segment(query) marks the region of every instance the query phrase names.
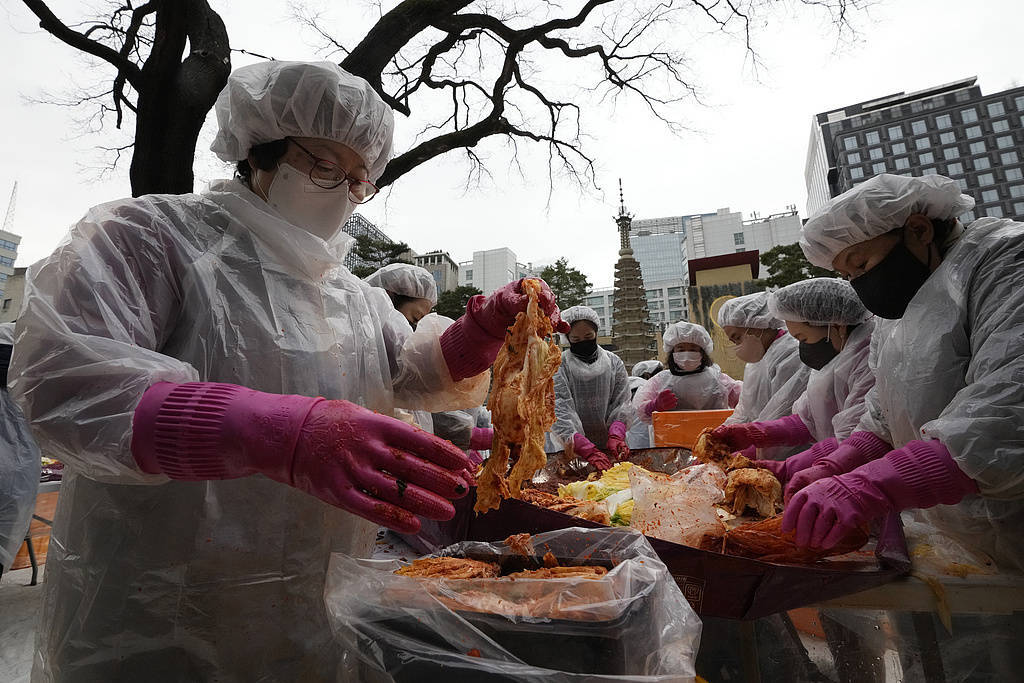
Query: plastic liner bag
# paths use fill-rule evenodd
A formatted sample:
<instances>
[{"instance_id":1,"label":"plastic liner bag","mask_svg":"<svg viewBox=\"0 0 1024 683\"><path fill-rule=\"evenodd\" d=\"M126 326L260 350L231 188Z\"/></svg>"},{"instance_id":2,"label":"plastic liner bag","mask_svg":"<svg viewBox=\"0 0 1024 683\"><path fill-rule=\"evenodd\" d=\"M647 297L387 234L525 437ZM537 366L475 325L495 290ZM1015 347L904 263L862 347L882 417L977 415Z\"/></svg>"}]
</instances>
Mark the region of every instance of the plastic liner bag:
<instances>
[{"instance_id":1,"label":"plastic liner bag","mask_svg":"<svg viewBox=\"0 0 1024 683\"><path fill-rule=\"evenodd\" d=\"M357 560L342 554L333 554L324 593L332 628L345 653L337 681L393 682L443 680L447 683L490 681L538 683L588 681L682 682L695 680L694 664L702 623L646 539L634 530L570 528L532 536L532 556L497 543L465 542L448 547L438 554L499 563L504 574L543 566L542 556L551 552L562 566L599 565L610 571L599 579L418 579L392 574L401 565L396 561Z\"/></svg>"},{"instance_id":2,"label":"plastic liner bag","mask_svg":"<svg viewBox=\"0 0 1024 683\"><path fill-rule=\"evenodd\" d=\"M724 500L723 488L726 482L725 474L716 465L704 464L686 468L670 476L658 473L646 472L638 468L630 469L629 476L634 502L634 508L631 526L644 534L665 540L697 548L704 534L722 531L722 522L713 505Z\"/></svg>"}]
</instances>

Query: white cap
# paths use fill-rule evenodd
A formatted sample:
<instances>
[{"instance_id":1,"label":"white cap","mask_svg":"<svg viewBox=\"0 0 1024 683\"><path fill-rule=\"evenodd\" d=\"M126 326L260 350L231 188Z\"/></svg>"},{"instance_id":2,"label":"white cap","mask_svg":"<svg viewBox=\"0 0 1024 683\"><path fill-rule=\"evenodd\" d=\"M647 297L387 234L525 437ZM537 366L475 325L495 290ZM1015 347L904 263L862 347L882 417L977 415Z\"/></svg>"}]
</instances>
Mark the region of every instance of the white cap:
<instances>
[{"instance_id":1,"label":"white cap","mask_svg":"<svg viewBox=\"0 0 1024 683\"><path fill-rule=\"evenodd\" d=\"M791 322L800 322L817 325L841 324L850 325L860 324L873 316L864 306L850 283L845 280L837 278L815 278L794 283L770 293L769 308L774 317Z\"/></svg>"},{"instance_id":2,"label":"white cap","mask_svg":"<svg viewBox=\"0 0 1024 683\"><path fill-rule=\"evenodd\" d=\"M365 278L366 282L373 286L382 288L390 293L415 298L428 299L433 306L437 304L437 289L435 281L431 273L425 269L416 265L401 263L394 263L381 268Z\"/></svg>"},{"instance_id":3,"label":"white cap","mask_svg":"<svg viewBox=\"0 0 1024 683\"><path fill-rule=\"evenodd\" d=\"M768 306L770 292L759 292L752 294L736 297L727 301L718 310L718 324L723 327L728 326L764 329L782 329L784 322L772 315Z\"/></svg>"},{"instance_id":4,"label":"white cap","mask_svg":"<svg viewBox=\"0 0 1024 683\"><path fill-rule=\"evenodd\" d=\"M663 368L659 360L645 360L637 363L632 367L631 376L638 377L644 373L654 373Z\"/></svg>"},{"instance_id":5,"label":"white cap","mask_svg":"<svg viewBox=\"0 0 1024 683\"><path fill-rule=\"evenodd\" d=\"M222 160L232 162L246 159L252 147L291 136L327 139L347 145L362 156L367 165L370 181L377 181L390 158L394 126L393 113L368 82L343 70L332 62L303 62L267 61L239 68L232 72L225 87L219 95L215 107L219 129L210 149Z\"/></svg>"},{"instance_id":6,"label":"white cap","mask_svg":"<svg viewBox=\"0 0 1024 683\"><path fill-rule=\"evenodd\" d=\"M708 332L702 327L693 323L681 321L668 326L663 333L663 343L666 353L670 353L674 347L681 343L692 343L700 346L710 356L714 348L712 340Z\"/></svg>"},{"instance_id":7,"label":"white cap","mask_svg":"<svg viewBox=\"0 0 1024 683\"><path fill-rule=\"evenodd\" d=\"M902 227L911 214L920 213L937 220L953 219L974 207L974 199L962 193L956 181L939 175L911 177L880 173L830 201L803 225L800 245L808 260L819 267L831 269L835 256L848 247Z\"/></svg>"},{"instance_id":8,"label":"white cap","mask_svg":"<svg viewBox=\"0 0 1024 683\"><path fill-rule=\"evenodd\" d=\"M568 308L560 313L562 320L571 325L575 322L582 320L591 322L596 328L600 328L599 317L595 310L587 306L579 305Z\"/></svg>"}]
</instances>

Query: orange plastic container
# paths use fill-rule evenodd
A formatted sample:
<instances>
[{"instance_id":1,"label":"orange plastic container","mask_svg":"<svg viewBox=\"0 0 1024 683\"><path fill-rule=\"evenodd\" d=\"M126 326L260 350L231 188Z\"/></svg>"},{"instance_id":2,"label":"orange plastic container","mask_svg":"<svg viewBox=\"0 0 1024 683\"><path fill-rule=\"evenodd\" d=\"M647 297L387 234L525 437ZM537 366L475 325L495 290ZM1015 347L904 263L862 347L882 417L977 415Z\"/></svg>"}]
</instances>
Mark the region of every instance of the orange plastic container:
<instances>
[{"instance_id":1,"label":"orange plastic container","mask_svg":"<svg viewBox=\"0 0 1024 683\"><path fill-rule=\"evenodd\" d=\"M652 415L654 435L653 443L655 447L681 447L691 449L702 430L719 426L733 413L733 409L721 409L717 410L656 412Z\"/></svg>"}]
</instances>

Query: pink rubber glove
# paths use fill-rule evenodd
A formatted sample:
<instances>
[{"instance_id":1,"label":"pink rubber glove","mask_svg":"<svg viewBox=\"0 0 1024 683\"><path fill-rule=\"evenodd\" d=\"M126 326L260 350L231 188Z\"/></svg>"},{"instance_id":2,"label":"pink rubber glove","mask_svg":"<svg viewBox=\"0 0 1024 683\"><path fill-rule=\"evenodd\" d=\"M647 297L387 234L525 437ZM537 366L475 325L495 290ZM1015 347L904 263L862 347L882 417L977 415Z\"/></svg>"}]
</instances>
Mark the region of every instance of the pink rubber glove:
<instances>
[{"instance_id":1,"label":"pink rubber glove","mask_svg":"<svg viewBox=\"0 0 1024 683\"><path fill-rule=\"evenodd\" d=\"M813 464L836 449L838 445L834 436L816 443L806 450L795 454L781 461L769 460L754 460L753 465L767 469L773 472L783 485L797 473L813 466Z\"/></svg>"},{"instance_id":2,"label":"pink rubber glove","mask_svg":"<svg viewBox=\"0 0 1024 683\"><path fill-rule=\"evenodd\" d=\"M577 433L573 437L573 443L574 453L579 457L584 459L598 470L601 471L611 468L611 460L592 443L581 434Z\"/></svg>"},{"instance_id":3,"label":"pink rubber glove","mask_svg":"<svg viewBox=\"0 0 1024 683\"><path fill-rule=\"evenodd\" d=\"M476 469L459 448L417 428L346 401L264 393L229 384L199 382L183 384L159 383L147 389L133 416L132 454L140 468L147 473L162 473L173 479L192 481L226 479L261 474L314 496L330 504L402 533L416 533L421 525L415 515L446 521L455 515L450 501L465 495L468 486L462 472Z\"/></svg>"},{"instance_id":4,"label":"pink rubber glove","mask_svg":"<svg viewBox=\"0 0 1024 683\"><path fill-rule=\"evenodd\" d=\"M619 461L629 458L630 452L625 440L626 430L626 425L620 421L614 421L608 429L608 438L606 444L606 450Z\"/></svg>"},{"instance_id":5,"label":"pink rubber glove","mask_svg":"<svg viewBox=\"0 0 1024 683\"><path fill-rule=\"evenodd\" d=\"M740 450L752 445L759 447L786 446L799 446L813 441L813 437L798 415L791 415L777 420L723 425L713 430L712 435L723 440L733 449Z\"/></svg>"},{"instance_id":6,"label":"pink rubber glove","mask_svg":"<svg viewBox=\"0 0 1024 683\"><path fill-rule=\"evenodd\" d=\"M493 440L493 429L489 428L473 428L471 432L470 444L470 448L474 450L487 450L491 449Z\"/></svg>"},{"instance_id":7,"label":"pink rubber glove","mask_svg":"<svg viewBox=\"0 0 1024 683\"><path fill-rule=\"evenodd\" d=\"M646 417L650 417L655 412L669 411L675 408L678 403L678 399L672 390L666 389L660 392L655 398L642 407L642 409Z\"/></svg>"},{"instance_id":8,"label":"pink rubber glove","mask_svg":"<svg viewBox=\"0 0 1024 683\"><path fill-rule=\"evenodd\" d=\"M529 300L528 296L521 292L521 279L495 291L488 297L479 294L471 298L467 304L466 313L445 330L440 337L441 349L450 373L454 381L476 376L492 365L505 338L506 330L513 324L518 313L526 310ZM542 282L542 289L538 303L543 311L550 317L555 331L568 333L569 327L561 318L554 296L547 284Z\"/></svg>"},{"instance_id":9,"label":"pink rubber glove","mask_svg":"<svg viewBox=\"0 0 1024 683\"><path fill-rule=\"evenodd\" d=\"M959 502L964 496L978 492L977 484L959 468L945 447L937 440L908 442L905 446L848 473L815 481L795 495L785 509L782 529L784 533L795 530L795 541L800 547L833 548L848 532L890 512L914 508L927 508L939 504L951 505Z\"/></svg>"},{"instance_id":10,"label":"pink rubber glove","mask_svg":"<svg viewBox=\"0 0 1024 683\"><path fill-rule=\"evenodd\" d=\"M475 467L477 467L483 463L484 459L480 453L476 450L467 450L466 453L468 457Z\"/></svg>"},{"instance_id":11,"label":"pink rubber glove","mask_svg":"<svg viewBox=\"0 0 1024 683\"><path fill-rule=\"evenodd\" d=\"M869 431L855 432L831 452L816 459L813 465L796 473L786 487L784 497L786 504L799 491L817 480L850 472L864 464L881 457L892 450L892 445Z\"/></svg>"}]
</instances>

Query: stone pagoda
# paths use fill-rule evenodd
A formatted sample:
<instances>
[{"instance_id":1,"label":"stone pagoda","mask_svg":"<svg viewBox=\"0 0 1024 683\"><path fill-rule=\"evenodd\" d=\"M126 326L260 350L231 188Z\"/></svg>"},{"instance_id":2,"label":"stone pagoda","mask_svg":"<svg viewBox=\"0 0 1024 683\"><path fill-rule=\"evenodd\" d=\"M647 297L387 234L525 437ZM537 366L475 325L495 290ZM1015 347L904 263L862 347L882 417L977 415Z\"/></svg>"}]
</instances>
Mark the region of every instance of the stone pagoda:
<instances>
[{"instance_id":1,"label":"stone pagoda","mask_svg":"<svg viewBox=\"0 0 1024 683\"><path fill-rule=\"evenodd\" d=\"M647 321L649 317L640 264L634 257L629 238L632 216L625 208L621 178L619 215L615 217L620 236L619 258L615 268L615 286L612 328L612 342L617 348L616 353L624 363L629 373L634 363L655 357L653 330Z\"/></svg>"}]
</instances>

